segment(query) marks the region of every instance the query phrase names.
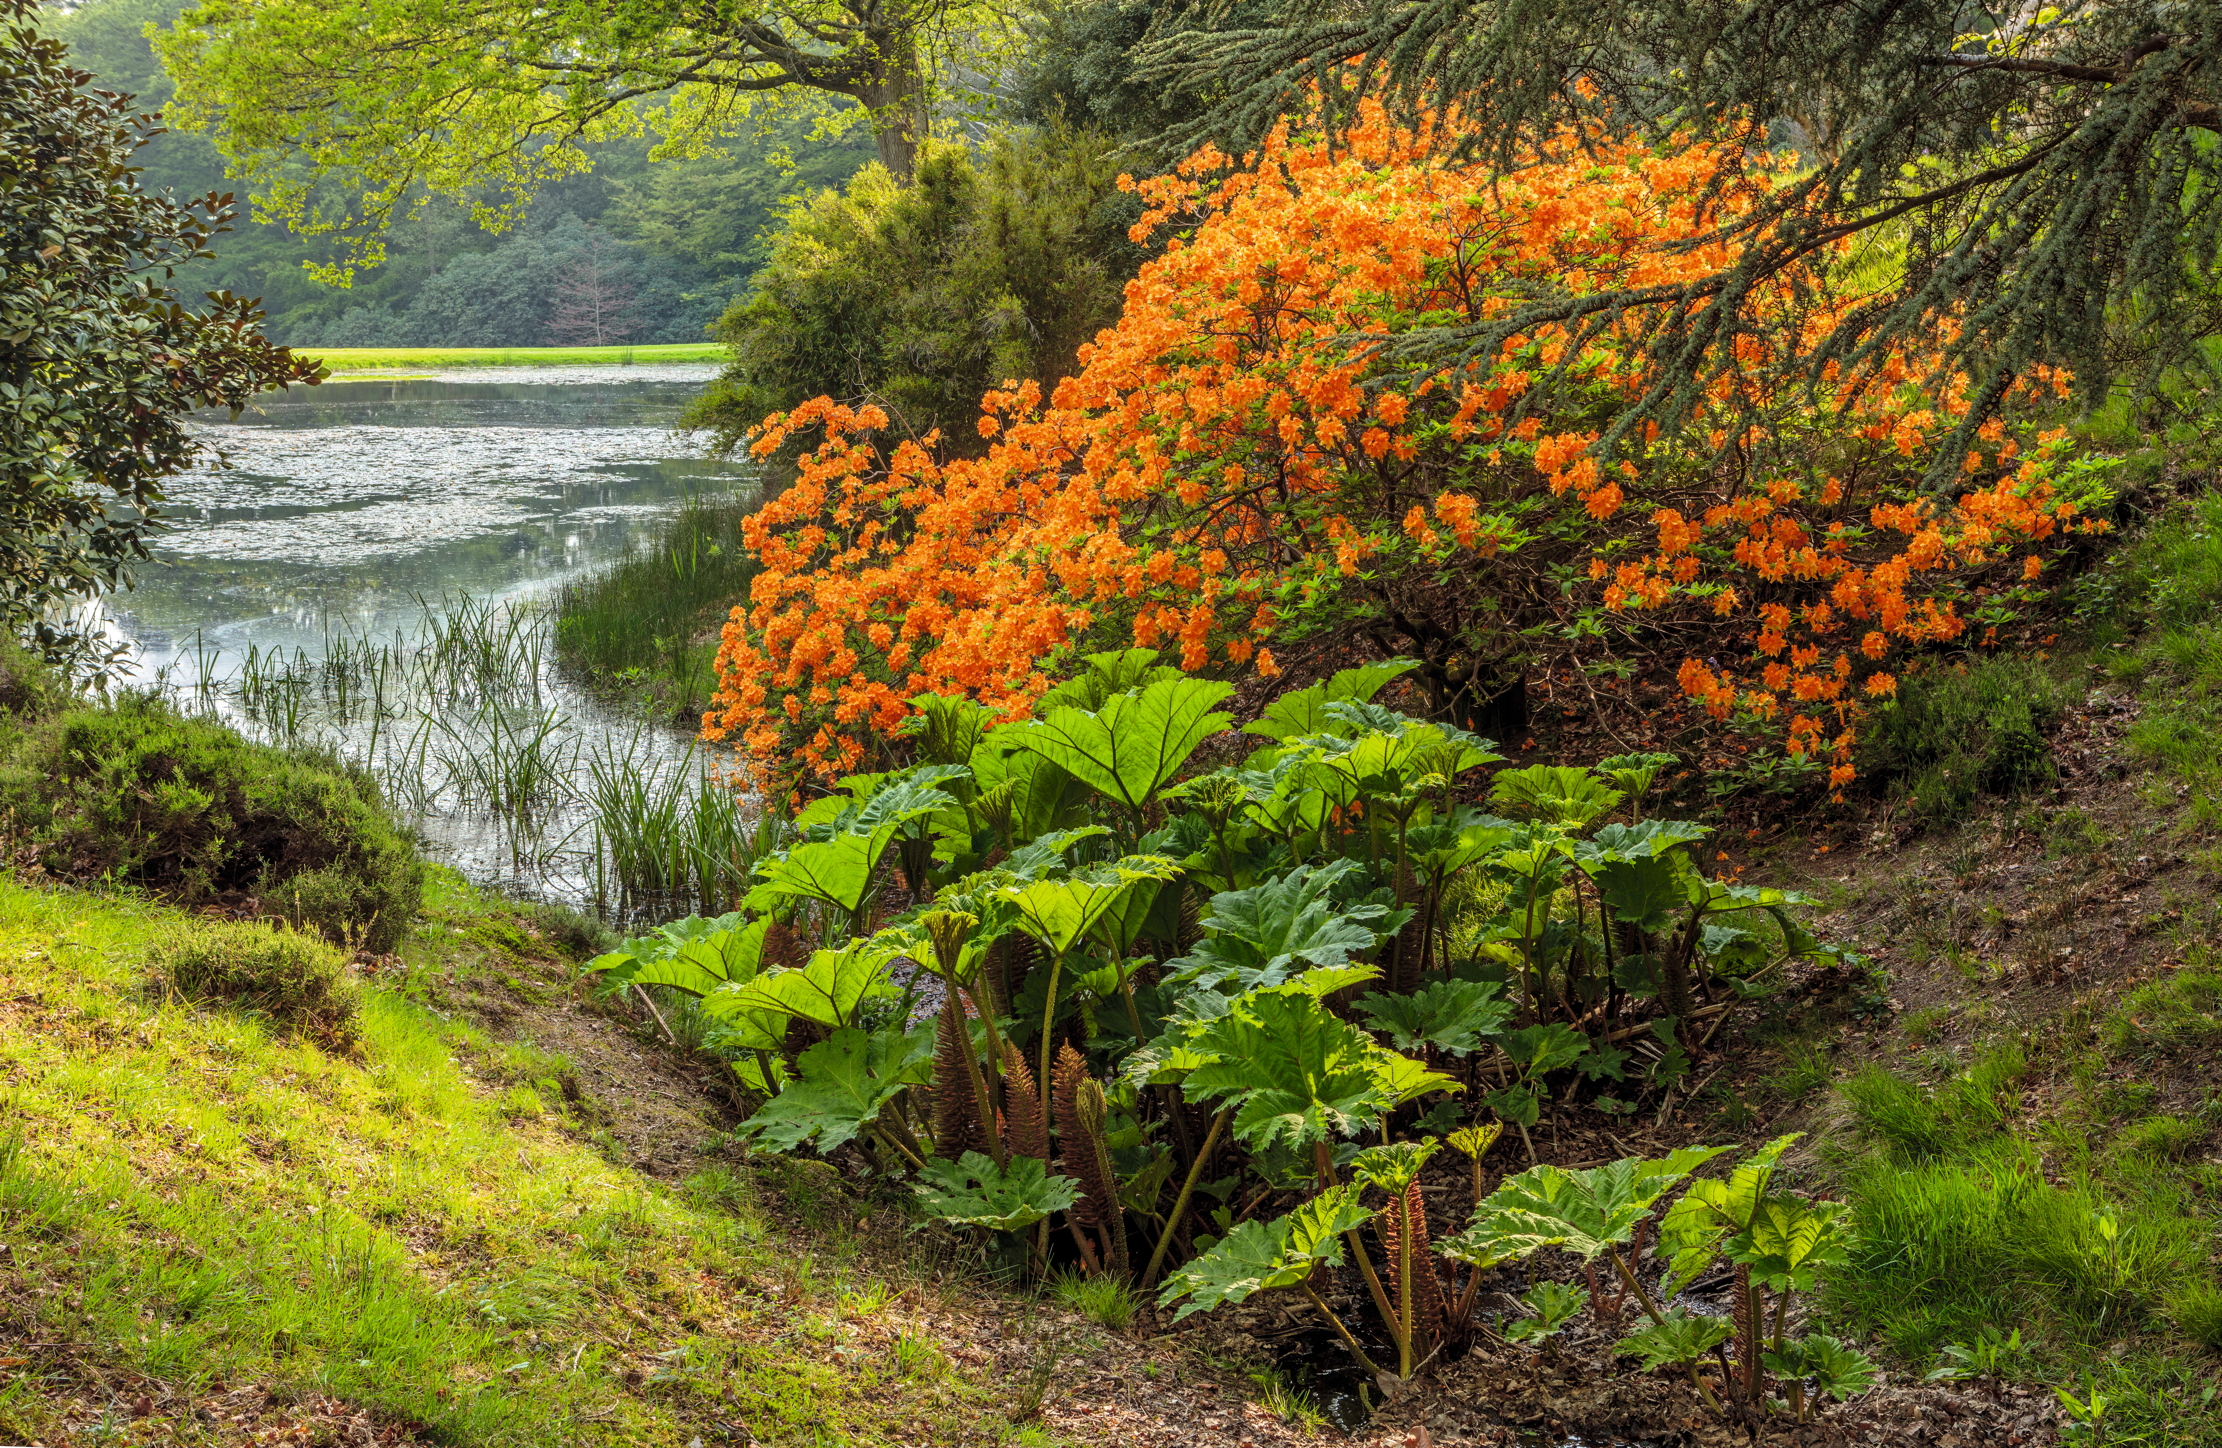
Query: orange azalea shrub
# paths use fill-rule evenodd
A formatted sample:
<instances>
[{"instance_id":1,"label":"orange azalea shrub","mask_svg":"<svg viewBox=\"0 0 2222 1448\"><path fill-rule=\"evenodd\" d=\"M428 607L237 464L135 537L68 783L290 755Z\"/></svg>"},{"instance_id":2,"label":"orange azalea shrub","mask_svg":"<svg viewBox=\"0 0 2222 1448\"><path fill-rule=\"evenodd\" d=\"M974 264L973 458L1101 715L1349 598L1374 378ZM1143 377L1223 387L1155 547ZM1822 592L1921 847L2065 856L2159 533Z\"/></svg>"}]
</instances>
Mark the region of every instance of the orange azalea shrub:
<instances>
[{"instance_id":1,"label":"orange azalea shrub","mask_svg":"<svg viewBox=\"0 0 2222 1448\"><path fill-rule=\"evenodd\" d=\"M725 629L707 738L733 741L753 783L770 793L891 759L913 695L967 693L1006 717L1022 717L1071 653L1135 643L1168 651L1187 669L1275 674L1274 645L1356 631L1381 650L1413 656L1437 707L1485 723L1484 701L1557 651L1613 645L1683 653L1682 687L1717 717L1773 722L1792 752L1828 751L1842 779L1861 700L1892 691L1891 660L1910 646L1962 637L1975 609L2011 601L2078 516L2056 481L2058 441L2026 445L1994 425L1949 506L1919 498L1919 458L1966 412L1965 389L1921 389L1915 361L1897 357L1823 399L1753 397L1770 344L1751 337L1683 433L1648 432L1626 456L1601 455L1600 427L1650 384L1629 324L1579 346L1558 326L1507 337L1493 356L1415 373L1396 347L1413 330L1482 322L1524 297L1686 281L1719 273L1735 258L1707 237L1754 183L1708 190L1717 169L1750 159L1703 143L1664 153L1601 137L1561 138L1512 175L1447 160L1442 135L1394 126L1376 108L1334 145L1284 127L1240 165L1207 148L1165 177L1134 184L1149 206L1134 235L1172 228L1164 254L1129 285L1123 315L1045 402L1030 384L983 398L984 458L940 461L930 439L882 446L883 415L821 399L767 420L751 442L760 457L807 437L796 482L745 525L763 571ZM1817 328L1828 320L1783 290L1779 326Z\"/></svg>"}]
</instances>

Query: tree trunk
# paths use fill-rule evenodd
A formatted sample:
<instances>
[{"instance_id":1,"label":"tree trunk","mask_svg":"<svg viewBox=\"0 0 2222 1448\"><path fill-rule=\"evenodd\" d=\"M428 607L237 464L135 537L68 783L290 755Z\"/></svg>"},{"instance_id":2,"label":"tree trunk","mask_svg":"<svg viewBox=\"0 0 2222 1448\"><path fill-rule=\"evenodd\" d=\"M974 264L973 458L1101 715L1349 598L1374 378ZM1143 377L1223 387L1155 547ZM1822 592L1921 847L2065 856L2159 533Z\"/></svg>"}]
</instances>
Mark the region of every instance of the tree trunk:
<instances>
[{"instance_id":1,"label":"tree trunk","mask_svg":"<svg viewBox=\"0 0 2222 1448\"><path fill-rule=\"evenodd\" d=\"M925 91L915 36L907 29L874 35L881 59L878 75L864 87L863 102L870 109L879 159L896 181L907 184L913 176L919 146L927 131Z\"/></svg>"}]
</instances>

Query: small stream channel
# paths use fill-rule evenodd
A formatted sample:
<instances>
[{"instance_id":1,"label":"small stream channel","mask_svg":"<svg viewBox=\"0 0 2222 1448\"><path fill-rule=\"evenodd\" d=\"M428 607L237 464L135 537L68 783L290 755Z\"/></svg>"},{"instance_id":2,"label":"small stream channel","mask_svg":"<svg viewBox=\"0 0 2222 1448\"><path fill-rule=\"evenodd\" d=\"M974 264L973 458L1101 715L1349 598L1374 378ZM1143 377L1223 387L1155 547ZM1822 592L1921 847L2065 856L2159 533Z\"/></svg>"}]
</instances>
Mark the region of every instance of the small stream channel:
<instances>
[{"instance_id":1,"label":"small stream channel","mask_svg":"<svg viewBox=\"0 0 2222 1448\"><path fill-rule=\"evenodd\" d=\"M705 456L670 426L715 368L705 363L586 368L482 368L404 376L349 376L265 397L235 420L218 411L195 421L234 467L191 471L170 488L170 525L134 590L100 600L106 630L128 648L126 682L157 685L266 741L328 745L375 768L438 857L476 881L528 896L607 906L610 885L599 868L585 786L594 764L698 782L702 762L683 732L595 700L554 669L548 599L561 583L653 539L658 523L689 497L752 487L751 469ZM536 780L523 800L491 805L492 784L473 774L520 759ZM481 655L465 668L454 656L470 648Z\"/></svg>"}]
</instances>

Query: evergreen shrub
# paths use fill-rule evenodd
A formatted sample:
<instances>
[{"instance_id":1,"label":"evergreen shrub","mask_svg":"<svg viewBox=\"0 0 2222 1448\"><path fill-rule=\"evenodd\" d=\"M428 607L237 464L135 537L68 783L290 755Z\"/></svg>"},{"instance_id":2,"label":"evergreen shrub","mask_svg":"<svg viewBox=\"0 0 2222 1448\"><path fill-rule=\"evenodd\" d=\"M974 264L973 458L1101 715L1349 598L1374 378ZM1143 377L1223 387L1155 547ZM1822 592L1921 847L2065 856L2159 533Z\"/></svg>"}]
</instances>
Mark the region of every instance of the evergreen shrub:
<instances>
[{"instance_id":1,"label":"evergreen shrub","mask_svg":"<svg viewBox=\"0 0 2222 1448\"><path fill-rule=\"evenodd\" d=\"M418 909L423 870L414 845L387 811L372 779L328 754L291 752L252 743L216 721L185 716L157 698L127 693L109 704L82 703L24 720L0 740L0 818L15 855L62 879L108 879L137 886L188 907L247 897L262 910L346 944L377 953L392 950Z\"/></svg>"},{"instance_id":2,"label":"evergreen shrub","mask_svg":"<svg viewBox=\"0 0 2222 1448\"><path fill-rule=\"evenodd\" d=\"M1902 675L1896 700L1874 712L1862 738L1861 769L1909 814L1939 825L1966 818L1984 798L2017 796L2046 788L2059 778L2049 736L2079 691L2040 660L2006 654L1965 665Z\"/></svg>"},{"instance_id":3,"label":"evergreen shrub","mask_svg":"<svg viewBox=\"0 0 2222 1448\"><path fill-rule=\"evenodd\" d=\"M921 150L914 185L902 186L881 165L866 165L841 191L825 190L793 205L749 296L738 300L711 330L735 358L687 416L726 449L736 446L766 415L820 395L880 405L910 437L939 431L948 450L979 452L985 445L975 426L983 392L1015 378L1049 384L1077 370L1079 349L1118 318L1124 286L1146 254L1126 236L1141 203L1116 185L1120 167L1112 142L1097 133L1056 128L997 137L977 151L941 142Z\"/></svg>"}]
</instances>

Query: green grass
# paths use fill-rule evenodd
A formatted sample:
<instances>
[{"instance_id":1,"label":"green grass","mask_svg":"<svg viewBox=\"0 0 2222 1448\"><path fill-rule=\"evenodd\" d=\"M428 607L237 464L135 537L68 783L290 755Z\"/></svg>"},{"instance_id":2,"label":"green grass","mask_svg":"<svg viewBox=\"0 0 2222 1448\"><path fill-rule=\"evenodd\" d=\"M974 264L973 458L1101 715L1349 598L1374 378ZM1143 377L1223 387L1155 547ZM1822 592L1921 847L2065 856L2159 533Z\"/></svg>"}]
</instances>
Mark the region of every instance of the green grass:
<instances>
[{"instance_id":1,"label":"green grass","mask_svg":"<svg viewBox=\"0 0 2222 1448\"><path fill-rule=\"evenodd\" d=\"M847 1228L818 1244L786 1238L768 1221L752 1174L709 1157L684 1181L656 1181L608 1159L617 1150L567 1061L522 1041L501 1042L465 1022L473 991L517 1003L560 996L566 967L535 941L532 916L499 909L441 871L401 967L364 992L351 1049L329 1052L255 1010L193 1002L150 984L149 955L179 917L156 906L0 880L0 1069L9 1103L0 1131L0 1234L12 1256L0 1283L0 1442L83 1441L94 1417L129 1419L135 1395L152 1403L132 1441L232 1442L191 1410L228 1385L259 1383L287 1405L331 1397L424 1441L494 1445L723 1443L736 1419L763 1444L951 1442L997 1414L999 1394L899 1342L947 1286L923 1261L894 1251L867 1265L843 1193L801 1183L793 1198Z\"/></svg>"},{"instance_id":2,"label":"green grass","mask_svg":"<svg viewBox=\"0 0 2222 1448\"><path fill-rule=\"evenodd\" d=\"M1825 1310L1840 1326L1870 1338L1917 1369L1965 1362L2002 1323L2018 1325L2028 1349L2008 1375L2094 1389L2110 1398L2107 1441L2190 1445L2222 1441L2222 1412L2212 1400L2176 1390L2212 1376L2208 1352L2222 1333L2222 1290L2208 1261L2218 1222L2214 1169L2198 1159L2204 1123L2150 1112L2149 1096L2106 1090L2103 1053L2093 1048L2064 1062L2074 1086L2038 1120L2028 1120L2020 1090L2030 1067L2020 1048L2007 1045L1925 1082L1872 1066L1841 1085L1860 1146L1836 1159L1837 1188L1853 1205L1856 1227L1852 1259L1828 1277Z\"/></svg>"},{"instance_id":3,"label":"green grass","mask_svg":"<svg viewBox=\"0 0 2222 1448\"><path fill-rule=\"evenodd\" d=\"M718 630L731 607L744 603L759 564L742 545L740 526L762 503L754 492L692 498L665 522L653 541L563 587L556 601L555 647L559 663L574 675L607 692L649 696L677 717L700 716L716 686L714 663Z\"/></svg>"},{"instance_id":4,"label":"green grass","mask_svg":"<svg viewBox=\"0 0 2222 1448\"><path fill-rule=\"evenodd\" d=\"M362 370L414 369L513 366L629 365L637 363L708 362L723 360L726 349L714 342L689 344L519 348L295 348L296 353L317 360L335 373Z\"/></svg>"},{"instance_id":5,"label":"green grass","mask_svg":"<svg viewBox=\"0 0 2222 1448\"><path fill-rule=\"evenodd\" d=\"M1138 1299L1127 1283L1109 1276L1086 1276L1077 1272L1061 1272L1050 1280L1049 1287L1055 1298L1078 1311L1088 1319L1116 1331L1124 1331L1131 1327L1138 1309Z\"/></svg>"}]
</instances>

